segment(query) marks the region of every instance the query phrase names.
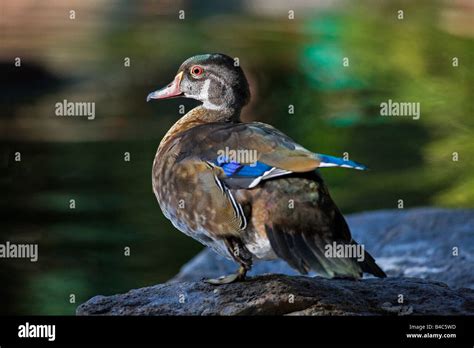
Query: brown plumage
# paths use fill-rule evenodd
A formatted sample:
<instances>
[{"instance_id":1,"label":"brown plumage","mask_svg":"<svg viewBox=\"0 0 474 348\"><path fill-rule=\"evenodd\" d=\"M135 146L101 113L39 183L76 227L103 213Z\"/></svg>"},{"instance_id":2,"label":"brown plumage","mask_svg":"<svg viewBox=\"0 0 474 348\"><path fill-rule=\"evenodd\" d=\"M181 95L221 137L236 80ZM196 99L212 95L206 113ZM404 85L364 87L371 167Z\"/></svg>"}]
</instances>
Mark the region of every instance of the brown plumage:
<instances>
[{"instance_id":1,"label":"brown plumage","mask_svg":"<svg viewBox=\"0 0 474 348\"><path fill-rule=\"evenodd\" d=\"M338 158L314 153L302 147L280 131L263 123L242 123L239 118L241 109L249 99L248 85L242 70L234 65L232 59L223 55L216 54L192 57L181 66L173 82L163 89L150 94L148 99L160 99L183 96L200 100L204 104L189 112L171 128L160 143L153 166L153 189L163 212L179 230L207 245L219 253L236 261L241 266L237 274L210 281L217 284L243 279L253 260L282 258L291 266L304 274L311 270L328 277L361 278L363 271L381 277L386 276L366 251L358 248L341 213L332 200L317 168L321 167L336 166L364 169L364 165ZM360 253L332 256L327 253L335 245L353 248ZM256 154L248 157L233 158L230 154L223 157L223 149L231 149L233 154Z\"/></svg>"}]
</instances>

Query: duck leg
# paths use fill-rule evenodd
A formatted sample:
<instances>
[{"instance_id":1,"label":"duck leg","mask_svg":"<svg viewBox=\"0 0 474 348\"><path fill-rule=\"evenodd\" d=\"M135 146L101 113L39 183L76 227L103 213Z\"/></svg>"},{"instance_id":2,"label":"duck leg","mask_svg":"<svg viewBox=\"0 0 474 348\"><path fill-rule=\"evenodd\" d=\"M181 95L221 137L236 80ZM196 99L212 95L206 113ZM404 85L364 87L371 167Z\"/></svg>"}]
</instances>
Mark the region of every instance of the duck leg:
<instances>
[{"instance_id":1,"label":"duck leg","mask_svg":"<svg viewBox=\"0 0 474 348\"><path fill-rule=\"evenodd\" d=\"M229 284L237 281L241 281L245 279L247 272L251 269L252 263L252 255L246 248L243 244L240 239L234 238L226 238L225 241L230 254L233 258L240 266L238 270L235 274L228 275L213 279L209 279L203 280L209 284L218 285Z\"/></svg>"}]
</instances>

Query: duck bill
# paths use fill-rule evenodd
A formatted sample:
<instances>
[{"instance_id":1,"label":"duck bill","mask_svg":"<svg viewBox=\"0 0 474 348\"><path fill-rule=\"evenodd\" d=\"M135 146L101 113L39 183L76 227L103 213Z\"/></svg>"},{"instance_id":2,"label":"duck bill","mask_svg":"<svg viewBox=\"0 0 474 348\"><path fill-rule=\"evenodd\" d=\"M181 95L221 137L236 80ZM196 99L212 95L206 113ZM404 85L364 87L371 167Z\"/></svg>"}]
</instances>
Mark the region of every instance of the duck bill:
<instances>
[{"instance_id":1,"label":"duck bill","mask_svg":"<svg viewBox=\"0 0 474 348\"><path fill-rule=\"evenodd\" d=\"M183 73L184 72L180 72L180 73L176 75L174 79L170 84L163 88L156 91L150 93L147 97L147 102L151 100L152 99L168 99L178 97L182 95L184 95L183 94L180 89L180 85Z\"/></svg>"}]
</instances>

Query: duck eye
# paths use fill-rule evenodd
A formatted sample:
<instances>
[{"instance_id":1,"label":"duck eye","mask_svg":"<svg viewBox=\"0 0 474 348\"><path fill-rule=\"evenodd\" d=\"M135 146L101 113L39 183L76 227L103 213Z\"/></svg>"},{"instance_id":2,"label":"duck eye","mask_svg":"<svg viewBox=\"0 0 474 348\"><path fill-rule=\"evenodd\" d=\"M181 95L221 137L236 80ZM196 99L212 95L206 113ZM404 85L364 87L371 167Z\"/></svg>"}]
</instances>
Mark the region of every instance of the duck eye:
<instances>
[{"instance_id":1,"label":"duck eye","mask_svg":"<svg viewBox=\"0 0 474 348\"><path fill-rule=\"evenodd\" d=\"M203 72L203 68L199 66L195 65L197 66L192 66L190 70L191 74L193 77L197 77L201 76Z\"/></svg>"}]
</instances>

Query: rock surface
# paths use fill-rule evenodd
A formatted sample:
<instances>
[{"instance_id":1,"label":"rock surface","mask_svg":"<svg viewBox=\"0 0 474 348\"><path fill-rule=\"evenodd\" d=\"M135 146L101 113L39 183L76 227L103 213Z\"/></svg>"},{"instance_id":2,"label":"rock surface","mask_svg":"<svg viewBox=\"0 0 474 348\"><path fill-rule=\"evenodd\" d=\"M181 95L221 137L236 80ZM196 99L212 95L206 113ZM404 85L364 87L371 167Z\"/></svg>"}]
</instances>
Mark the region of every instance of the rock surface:
<instances>
[{"instance_id":1,"label":"rock surface","mask_svg":"<svg viewBox=\"0 0 474 348\"><path fill-rule=\"evenodd\" d=\"M250 274L251 278L244 282L215 287L199 280L217 276L234 272L236 265L206 249L183 267L179 274L168 283L134 290L124 294L109 296L96 296L78 307L77 315L251 315L255 314L330 315L474 315L474 290L467 288L474 288L474 211L419 208L408 210L382 211L351 215L347 217L355 240L363 244L390 277L385 279L368 278L361 281L315 278L299 276L283 261L257 262ZM404 302L401 306L397 300L403 295ZM280 273L269 275L260 275L266 273Z\"/></svg>"},{"instance_id":2,"label":"rock surface","mask_svg":"<svg viewBox=\"0 0 474 348\"><path fill-rule=\"evenodd\" d=\"M299 276L265 275L252 278L244 282L229 284L216 287L201 281L197 282L167 283L130 291L124 294L105 297L97 296L78 307L77 315L284 315L449 315L474 315L474 290L468 289L453 290L443 283L413 278L399 278L369 279L362 281L356 281L337 279L330 280L318 277L314 278ZM404 305L397 303L400 293L404 299Z\"/></svg>"}]
</instances>

